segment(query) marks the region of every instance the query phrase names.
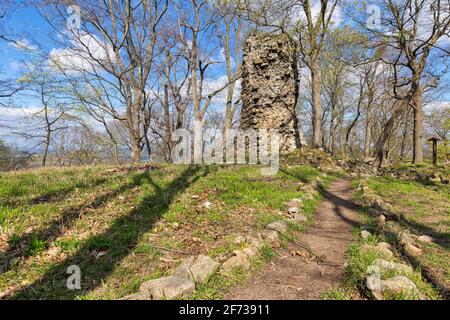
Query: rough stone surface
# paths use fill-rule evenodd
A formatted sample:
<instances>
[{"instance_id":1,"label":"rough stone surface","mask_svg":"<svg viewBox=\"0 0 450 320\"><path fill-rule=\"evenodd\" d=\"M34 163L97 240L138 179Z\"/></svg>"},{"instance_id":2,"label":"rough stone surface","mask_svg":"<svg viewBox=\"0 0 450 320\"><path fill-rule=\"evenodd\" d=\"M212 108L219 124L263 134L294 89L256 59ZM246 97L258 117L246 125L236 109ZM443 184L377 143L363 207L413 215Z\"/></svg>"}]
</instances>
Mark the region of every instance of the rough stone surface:
<instances>
[{"instance_id":1,"label":"rough stone surface","mask_svg":"<svg viewBox=\"0 0 450 320\"><path fill-rule=\"evenodd\" d=\"M274 221L267 225L267 229L271 230L275 230L281 233L283 233L287 231L288 230L288 226L287 222L280 220L276 220L278 221Z\"/></svg>"},{"instance_id":2,"label":"rough stone surface","mask_svg":"<svg viewBox=\"0 0 450 320\"><path fill-rule=\"evenodd\" d=\"M184 260L176 270L174 275L179 277L183 277L195 282L196 283L203 283L207 281L212 274L219 268L220 264L210 257L204 255L200 255L196 257L190 257Z\"/></svg>"},{"instance_id":3,"label":"rough stone surface","mask_svg":"<svg viewBox=\"0 0 450 320\"><path fill-rule=\"evenodd\" d=\"M434 241L435 240L431 237L426 235L421 235L423 236L419 236L417 239L418 241L426 243L430 243Z\"/></svg>"},{"instance_id":4,"label":"rough stone surface","mask_svg":"<svg viewBox=\"0 0 450 320\"><path fill-rule=\"evenodd\" d=\"M418 290L416 286L413 281L408 278L404 276L396 276L389 279L382 281L382 291L385 295L387 293L394 294L398 294L402 293L406 295L411 298L418 295Z\"/></svg>"},{"instance_id":5,"label":"rough stone surface","mask_svg":"<svg viewBox=\"0 0 450 320\"><path fill-rule=\"evenodd\" d=\"M259 250L255 247L253 245L242 250L242 252L250 258L252 258L258 255L259 254Z\"/></svg>"},{"instance_id":6,"label":"rough stone surface","mask_svg":"<svg viewBox=\"0 0 450 320\"><path fill-rule=\"evenodd\" d=\"M295 133L294 124L296 120L295 109L298 93L298 74L296 56L291 43L287 37L265 33L253 33L247 39L243 47L241 96L243 103L241 115L241 129L278 129L280 136L280 151L292 151L300 144L300 137Z\"/></svg>"},{"instance_id":7,"label":"rough stone surface","mask_svg":"<svg viewBox=\"0 0 450 320\"><path fill-rule=\"evenodd\" d=\"M275 248L279 248L280 246L280 242L278 232L274 230L266 230L261 233L261 237L267 242L267 244Z\"/></svg>"},{"instance_id":8,"label":"rough stone surface","mask_svg":"<svg viewBox=\"0 0 450 320\"><path fill-rule=\"evenodd\" d=\"M212 207L212 203L208 201L205 201L202 205L204 208L209 209Z\"/></svg>"},{"instance_id":9,"label":"rough stone surface","mask_svg":"<svg viewBox=\"0 0 450 320\"><path fill-rule=\"evenodd\" d=\"M288 209L288 213L290 214L294 214L298 213L299 209L298 207L289 207Z\"/></svg>"},{"instance_id":10,"label":"rough stone surface","mask_svg":"<svg viewBox=\"0 0 450 320\"><path fill-rule=\"evenodd\" d=\"M303 206L303 202L302 199L294 198L295 199L291 199L288 203L287 201L286 206L290 208L295 207L297 207L298 208Z\"/></svg>"},{"instance_id":11,"label":"rough stone surface","mask_svg":"<svg viewBox=\"0 0 450 320\"><path fill-rule=\"evenodd\" d=\"M302 213L298 213L293 215L292 214L292 218L295 222L300 223L307 222L308 218L303 214Z\"/></svg>"},{"instance_id":12,"label":"rough stone surface","mask_svg":"<svg viewBox=\"0 0 450 320\"><path fill-rule=\"evenodd\" d=\"M397 263L394 262L381 259L376 259L373 263L372 265L380 267L382 269L389 270L393 270L399 272L409 273L413 271L412 267L405 264Z\"/></svg>"},{"instance_id":13,"label":"rough stone surface","mask_svg":"<svg viewBox=\"0 0 450 320\"><path fill-rule=\"evenodd\" d=\"M245 270L251 269L250 268L250 262L248 256L244 253L240 251L237 251L235 256L232 257L225 261L222 266L222 271L227 272L228 272L234 269L234 268L241 267Z\"/></svg>"},{"instance_id":14,"label":"rough stone surface","mask_svg":"<svg viewBox=\"0 0 450 320\"><path fill-rule=\"evenodd\" d=\"M241 235L237 235L234 239L234 243L237 244L241 244L246 242L246 241L245 237Z\"/></svg>"},{"instance_id":15,"label":"rough stone surface","mask_svg":"<svg viewBox=\"0 0 450 320\"><path fill-rule=\"evenodd\" d=\"M307 193L308 194L313 195L317 193L317 192L314 187L314 186L310 185L312 184L308 184L304 186L301 189L302 191Z\"/></svg>"},{"instance_id":16,"label":"rough stone surface","mask_svg":"<svg viewBox=\"0 0 450 320\"><path fill-rule=\"evenodd\" d=\"M147 300L149 299L148 296L145 295L141 293L133 293L135 294L128 295L123 297L117 300Z\"/></svg>"},{"instance_id":17,"label":"rough stone surface","mask_svg":"<svg viewBox=\"0 0 450 320\"><path fill-rule=\"evenodd\" d=\"M250 246L255 248L259 250L260 250L264 247L264 243L259 239L254 238L250 238L248 241L248 242Z\"/></svg>"},{"instance_id":18,"label":"rough stone surface","mask_svg":"<svg viewBox=\"0 0 450 320\"><path fill-rule=\"evenodd\" d=\"M381 255L383 258L388 259L392 258L394 255L392 251L388 248L387 247L382 245L380 246L379 244L376 246L365 244L361 246L361 250L364 252L369 251L374 251Z\"/></svg>"},{"instance_id":19,"label":"rough stone surface","mask_svg":"<svg viewBox=\"0 0 450 320\"><path fill-rule=\"evenodd\" d=\"M370 232L366 230L362 230L360 233L361 238L365 240L366 239L370 236L371 236L371 233Z\"/></svg>"},{"instance_id":20,"label":"rough stone surface","mask_svg":"<svg viewBox=\"0 0 450 320\"><path fill-rule=\"evenodd\" d=\"M400 240L401 244L406 245L411 244L415 244L414 238L413 237L410 233L406 232L401 232L399 235Z\"/></svg>"},{"instance_id":21,"label":"rough stone surface","mask_svg":"<svg viewBox=\"0 0 450 320\"><path fill-rule=\"evenodd\" d=\"M378 226L380 227L384 227L386 222L386 217L384 215L380 215L378 218Z\"/></svg>"},{"instance_id":22,"label":"rough stone surface","mask_svg":"<svg viewBox=\"0 0 450 320\"><path fill-rule=\"evenodd\" d=\"M148 298L154 300L186 298L190 296L195 291L195 286L194 282L188 279L174 276L169 276L153 280L148 281L141 284L140 288L140 292L144 295L150 297Z\"/></svg>"},{"instance_id":23,"label":"rough stone surface","mask_svg":"<svg viewBox=\"0 0 450 320\"><path fill-rule=\"evenodd\" d=\"M410 244L405 244L404 247L407 253L413 256L418 256L422 254L422 250L418 247L416 245Z\"/></svg>"}]
</instances>

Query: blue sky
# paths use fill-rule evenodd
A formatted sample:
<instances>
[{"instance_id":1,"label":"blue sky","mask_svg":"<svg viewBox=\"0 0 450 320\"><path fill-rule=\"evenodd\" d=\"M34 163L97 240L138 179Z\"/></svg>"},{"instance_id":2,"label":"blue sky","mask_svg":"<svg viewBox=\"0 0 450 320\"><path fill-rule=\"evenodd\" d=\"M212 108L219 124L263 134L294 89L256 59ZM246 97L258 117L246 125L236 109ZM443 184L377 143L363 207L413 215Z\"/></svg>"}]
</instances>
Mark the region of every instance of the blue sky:
<instances>
[{"instance_id":1,"label":"blue sky","mask_svg":"<svg viewBox=\"0 0 450 320\"><path fill-rule=\"evenodd\" d=\"M25 39L32 45L37 44L44 47L44 51L49 52L55 48L60 48L59 44L53 41L51 37L55 36L55 32L47 23L37 10L31 7L23 7L15 10L8 19L4 27L8 33L18 34ZM0 42L0 68L3 72L2 77L13 78L19 74L20 62L29 58L27 53L22 52L13 46L5 42ZM224 74L224 66L216 65L210 69L209 77L217 79ZM442 102L450 101L450 92L444 92L435 98ZM36 108L37 104L32 101L24 101L22 108ZM447 73L442 81L450 83L450 73ZM5 137L5 130L0 130L0 136ZM12 115L4 114L4 116L10 117L14 119ZM217 53L218 58L220 55L220 47Z\"/></svg>"}]
</instances>

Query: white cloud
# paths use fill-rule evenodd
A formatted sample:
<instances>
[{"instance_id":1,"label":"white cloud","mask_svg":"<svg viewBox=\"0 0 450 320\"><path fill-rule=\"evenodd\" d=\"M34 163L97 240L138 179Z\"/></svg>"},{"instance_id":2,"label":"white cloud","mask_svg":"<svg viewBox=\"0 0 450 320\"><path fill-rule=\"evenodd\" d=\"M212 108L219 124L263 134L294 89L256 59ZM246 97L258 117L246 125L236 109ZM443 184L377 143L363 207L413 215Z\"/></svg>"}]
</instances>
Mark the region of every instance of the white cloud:
<instances>
[{"instance_id":1,"label":"white cloud","mask_svg":"<svg viewBox=\"0 0 450 320\"><path fill-rule=\"evenodd\" d=\"M2 118L16 118L14 119L21 118L25 118L30 116L42 110L42 108L34 106L33 107L21 108L14 108L0 107L0 113L2 116Z\"/></svg>"},{"instance_id":2,"label":"white cloud","mask_svg":"<svg viewBox=\"0 0 450 320\"><path fill-rule=\"evenodd\" d=\"M29 52L34 52L38 50L38 46L35 45L31 43L28 39L24 38L14 42L10 42L10 46L14 47L15 48L20 51Z\"/></svg>"},{"instance_id":3,"label":"white cloud","mask_svg":"<svg viewBox=\"0 0 450 320\"><path fill-rule=\"evenodd\" d=\"M443 111L446 109L450 109L450 101L434 101L427 103L424 107L424 112L427 113L434 111Z\"/></svg>"},{"instance_id":4,"label":"white cloud","mask_svg":"<svg viewBox=\"0 0 450 320\"><path fill-rule=\"evenodd\" d=\"M203 91L205 96L221 88L227 84L228 80L226 75L223 75L217 78L206 78L204 83L204 87ZM212 103L216 104L225 105L226 101L227 93L227 89L224 89L219 93L212 99ZM237 79L234 92L233 99L236 100L240 94L241 88L241 81Z\"/></svg>"},{"instance_id":5,"label":"white cloud","mask_svg":"<svg viewBox=\"0 0 450 320\"><path fill-rule=\"evenodd\" d=\"M105 62L114 61L114 53L111 47L102 42L97 36L86 33L77 38L72 38L70 41L70 47L62 48L53 48L49 55L49 64L56 69L62 68L63 70L76 72L95 69L98 65L98 61Z\"/></svg>"}]
</instances>

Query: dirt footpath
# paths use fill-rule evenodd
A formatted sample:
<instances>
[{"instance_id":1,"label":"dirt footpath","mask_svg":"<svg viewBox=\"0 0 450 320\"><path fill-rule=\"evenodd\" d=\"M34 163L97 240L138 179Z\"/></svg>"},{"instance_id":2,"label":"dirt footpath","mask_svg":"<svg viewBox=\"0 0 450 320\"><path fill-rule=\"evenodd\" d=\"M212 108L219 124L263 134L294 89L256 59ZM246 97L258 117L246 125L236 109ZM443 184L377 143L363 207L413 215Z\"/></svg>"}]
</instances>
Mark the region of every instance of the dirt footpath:
<instances>
[{"instance_id":1,"label":"dirt footpath","mask_svg":"<svg viewBox=\"0 0 450 320\"><path fill-rule=\"evenodd\" d=\"M341 179L333 182L325 192L323 201L318 206L315 213L315 224L298 237L297 241L309 246L316 255L325 255L327 262L337 266L319 265L314 262L307 263L299 257L290 255L291 250L301 250L293 245L280 252L282 255L266 266L255 275L249 278L243 285L234 288L223 298L228 299L257 299L261 300L272 299L276 300L289 299L320 299L325 291L342 283L344 279L344 273L346 258L345 253L352 239L352 227L358 223L357 207L351 202L352 194L351 181L347 179Z\"/></svg>"}]
</instances>

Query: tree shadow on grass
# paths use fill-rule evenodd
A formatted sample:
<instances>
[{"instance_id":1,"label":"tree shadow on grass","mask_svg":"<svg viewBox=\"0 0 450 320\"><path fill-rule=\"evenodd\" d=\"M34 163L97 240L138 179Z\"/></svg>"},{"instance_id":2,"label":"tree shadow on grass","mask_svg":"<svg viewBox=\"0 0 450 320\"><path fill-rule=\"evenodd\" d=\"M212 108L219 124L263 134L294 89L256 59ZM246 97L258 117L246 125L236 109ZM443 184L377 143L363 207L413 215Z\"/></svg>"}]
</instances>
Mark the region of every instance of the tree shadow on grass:
<instances>
[{"instance_id":1,"label":"tree shadow on grass","mask_svg":"<svg viewBox=\"0 0 450 320\"><path fill-rule=\"evenodd\" d=\"M443 248L448 250L450 247L450 237L448 233L444 232L440 232L433 229L433 228L421 223L412 220L407 218L404 214L397 214L388 210L377 205L373 205L366 208L370 212L369 208L373 208L381 214L385 215L388 220L394 220L399 222L401 226L406 228L420 235L427 235L433 238L435 243Z\"/></svg>"},{"instance_id":2,"label":"tree shadow on grass","mask_svg":"<svg viewBox=\"0 0 450 320\"><path fill-rule=\"evenodd\" d=\"M140 177L148 173L142 173L130 183L125 184L113 190L109 191L102 195L96 197L89 202L70 207L64 210L53 220L43 226L14 240L4 251L0 253L0 274L9 270L11 260L18 258L26 258L37 253L33 248L33 243L39 243L39 251L47 249L52 242L59 237L64 234L65 230L73 226L83 213L85 209L97 209L105 205L109 200L134 187L141 183Z\"/></svg>"},{"instance_id":3,"label":"tree shadow on grass","mask_svg":"<svg viewBox=\"0 0 450 320\"><path fill-rule=\"evenodd\" d=\"M12 299L73 299L97 288L113 272L115 268L129 253L138 242L140 237L151 229L156 221L167 211L170 205L177 197L181 193L199 178L208 174L208 167L190 166L164 188L157 185L149 175L142 176L138 179L140 184L146 181L155 188L154 193L143 198L140 203L125 216L116 219L104 233L90 237L77 252L49 270L38 280L8 297ZM82 290L67 290L66 283L68 277L67 268L71 265L77 265L81 268L82 284ZM94 250L101 250L107 253L96 259L91 255Z\"/></svg>"},{"instance_id":4,"label":"tree shadow on grass","mask_svg":"<svg viewBox=\"0 0 450 320\"><path fill-rule=\"evenodd\" d=\"M448 300L450 297L450 289L442 277L438 275L432 267L425 264L417 257L408 252L401 243L401 238L398 232L391 231L388 229L383 229L382 232L387 239L392 239L396 244L397 249L409 262L414 268L419 270L426 280L435 286L444 299ZM397 215L390 211L373 204L372 206L365 206L364 210L371 215L375 217L379 216L375 212L385 215L389 220L393 220L398 222L402 228L408 229L416 233L429 235L434 238L434 243L439 246L444 250L448 250L449 246L448 234L434 231L433 229L425 225L409 220L402 215ZM376 209L375 211L369 209Z\"/></svg>"},{"instance_id":5,"label":"tree shadow on grass","mask_svg":"<svg viewBox=\"0 0 450 320\"><path fill-rule=\"evenodd\" d=\"M109 180L105 178L96 179L92 182L85 182L75 183L74 185L60 189L54 190L49 191L42 194L33 198L26 203L30 205L34 205L51 202L60 202L64 200L76 189L84 190L89 189L105 184Z\"/></svg>"},{"instance_id":6,"label":"tree shadow on grass","mask_svg":"<svg viewBox=\"0 0 450 320\"><path fill-rule=\"evenodd\" d=\"M92 181L83 182L79 181L72 184L64 187L51 190L41 190L44 192L30 199L21 200L15 199L4 199L1 201L2 205L7 206L11 208L16 208L26 206L32 206L46 203L51 202L61 202L65 200L75 189L83 190L93 188L105 184L109 179L102 177L103 178L98 178Z\"/></svg>"}]
</instances>

